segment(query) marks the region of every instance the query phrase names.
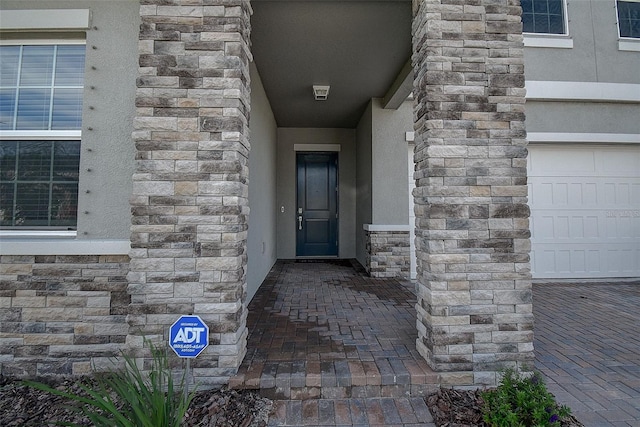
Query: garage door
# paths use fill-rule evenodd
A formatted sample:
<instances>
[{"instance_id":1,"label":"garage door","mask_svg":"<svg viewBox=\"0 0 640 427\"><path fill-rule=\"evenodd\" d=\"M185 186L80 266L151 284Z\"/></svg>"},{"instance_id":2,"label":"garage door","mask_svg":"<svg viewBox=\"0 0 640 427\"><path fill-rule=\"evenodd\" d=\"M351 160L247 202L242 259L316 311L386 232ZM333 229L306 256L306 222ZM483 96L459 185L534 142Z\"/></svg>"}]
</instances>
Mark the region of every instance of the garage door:
<instances>
[{"instance_id":1,"label":"garage door","mask_svg":"<svg viewBox=\"0 0 640 427\"><path fill-rule=\"evenodd\" d=\"M529 201L531 208L532 253L531 258L533 278L579 278L640 277L640 146L588 146L552 145L539 146L531 145L529 149Z\"/></svg>"}]
</instances>

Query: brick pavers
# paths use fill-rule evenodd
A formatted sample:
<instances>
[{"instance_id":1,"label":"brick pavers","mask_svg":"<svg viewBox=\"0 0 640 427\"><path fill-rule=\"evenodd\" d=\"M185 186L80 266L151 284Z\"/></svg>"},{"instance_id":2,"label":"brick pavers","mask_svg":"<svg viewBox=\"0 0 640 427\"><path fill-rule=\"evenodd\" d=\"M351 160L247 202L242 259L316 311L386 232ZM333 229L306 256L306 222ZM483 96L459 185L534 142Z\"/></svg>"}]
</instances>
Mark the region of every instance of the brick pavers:
<instances>
[{"instance_id":1,"label":"brick pavers","mask_svg":"<svg viewBox=\"0 0 640 427\"><path fill-rule=\"evenodd\" d=\"M640 426L640 281L635 282L587 283L566 284L562 283L542 283L534 285L535 342L536 366L545 376L549 390L555 395L558 401L569 406L576 417L586 426Z\"/></svg>"},{"instance_id":2,"label":"brick pavers","mask_svg":"<svg viewBox=\"0 0 640 427\"><path fill-rule=\"evenodd\" d=\"M269 421L270 426L373 425L435 426L422 396L434 388L437 378L415 350L415 301L412 284L390 279L371 279L347 262L319 263L297 263L293 261L278 261L250 305L247 324L250 330L248 352L239 372L230 382L233 387L259 389L262 394L275 399L275 410ZM536 367L545 375L548 386L560 403L566 404L585 426L640 426L640 282L628 283L541 283L534 286L535 341Z\"/></svg>"},{"instance_id":3,"label":"brick pavers","mask_svg":"<svg viewBox=\"0 0 640 427\"><path fill-rule=\"evenodd\" d=\"M275 400L275 409L269 421L268 426L374 426L435 427L423 397L401 397L399 398L362 398L302 400Z\"/></svg>"},{"instance_id":4,"label":"brick pavers","mask_svg":"<svg viewBox=\"0 0 640 427\"><path fill-rule=\"evenodd\" d=\"M231 378L230 386L235 388L260 389L260 393L275 400L276 408L269 425L297 426L306 425L433 425L431 416L422 397L436 389L437 377L415 349L416 332L415 296L412 284L392 279L368 278L360 267L350 261L315 262L278 261L250 304L247 323L249 332L247 355L237 375Z\"/></svg>"}]
</instances>

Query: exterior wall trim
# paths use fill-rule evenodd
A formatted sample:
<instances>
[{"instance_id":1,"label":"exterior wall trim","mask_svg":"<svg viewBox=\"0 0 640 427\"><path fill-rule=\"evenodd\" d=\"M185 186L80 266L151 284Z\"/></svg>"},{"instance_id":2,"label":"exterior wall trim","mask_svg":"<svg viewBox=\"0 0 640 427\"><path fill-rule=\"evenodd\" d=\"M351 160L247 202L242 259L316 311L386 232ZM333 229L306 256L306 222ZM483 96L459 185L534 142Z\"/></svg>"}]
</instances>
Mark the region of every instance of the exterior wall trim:
<instances>
[{"instance_id":1,"label":"exterior wall trim","mask_svg":"<svg viewBox=\"0 0 640 427\"><path fill-rule=\"evenodd\" d=\"M374 232L406 232L410 231L410 225L390 225L368 224L363 224L363 228L365 231Z\"/></svg>"},{"instance_id":2,"label":"exterior wall trim","mask_svg":"<svg viewBox=\"0 0 640 427\"><path fill-rule=\"evenodd\" d=\"M618 50L623 51L633 51L637 52L640 51L640 40L638 39L633 39L623 38L625 39L620 39L618 42Z\"/></svg>"},{"instance_id":3,"label":"exterior wall trim","mask_svg":"<svg viewBox=\"0 0 640 427\"><path fill-rule=\"evenodd\" d=\"M36 232L29 238L24 234L28 232L21 231L20 240L14 239L3 239L0 248L0 255L29 255L33 256L50 255L127 255L130 250L130 240L108 240L104 239L80 240L73 239L75 232L61 232L59 231L51 232L43 236L44 232L40 231Z\"/></svg>"},{"instance_id":4,"label":"exterior wall trim","mask_svg":"<svg viewBox=\"0 0 640 427\"><path fill-rule=\"evenodd\" d=\"M530 143L605 143L628 144L640 144L640 134L624 134L602 133L572 133L550 132L528 132L527 137Z\"/></svg>"},{"instance_id":5,"label":"exterior wall trim","mask_svg":"<svg viewBox=\"0 0 640 427\"><path fill-rule=\"evenodd\" d=\"M27 31L60 30L75 30L86 29L90 27L91 18L89 9L53 9L43 10L4 10L0 16L0 28L4 31L12 31L23 30Z\"/></svg>"},{"instance_id":6,"label":"exterior wall trim","mask_svg":"<svg viewBox=\"0 0 640 427\"><path fill-rule=\"evenodd\" d=\"M534 48L552 48L569 49L573 48L573 39L566 35L545 35L547 36L528 34L524 34L524 46Z\"/></svg>"},{"instance_id":7,"label":"exterior wall trim","mask_svg":"<svg viewBox=\"0 0 640 427\"><path fill-rule=\"evenodd\" d=\"M294 144L294 151L313 151L336 152L341 152L341 144Z\"/></svg>"},{"instance_id":8,"label":"exterior wall trim","mask_svg":"<svg viewBox=\"0 0 640 427\"><path fill-rule=\"evenodd\" d=\"M640 103L640 84L620 83L580 82L558 81L525 81L525 87L527 91L526 100L566 101L617 102Z\"/></svg>"}]
</instances>

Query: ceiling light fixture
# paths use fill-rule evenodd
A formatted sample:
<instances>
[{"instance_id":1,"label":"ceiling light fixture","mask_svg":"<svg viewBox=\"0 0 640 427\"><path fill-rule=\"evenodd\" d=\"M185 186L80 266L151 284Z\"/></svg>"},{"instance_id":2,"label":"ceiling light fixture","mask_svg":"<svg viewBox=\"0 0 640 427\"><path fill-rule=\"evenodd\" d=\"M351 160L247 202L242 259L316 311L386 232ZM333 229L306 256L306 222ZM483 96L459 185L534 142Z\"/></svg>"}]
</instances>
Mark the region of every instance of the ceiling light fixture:
<instances>
[{"instance_id":1,"label":"ceiling light fixture","mask_svg":"<svg viewBox=\"0 0 640 427\"><path fill-rule=\"evenodd\" d=\"M327 100L330 87L329 85L313 85L313 90L314 96L316 101L322 101Z\"/></svg>"}]
</instances>

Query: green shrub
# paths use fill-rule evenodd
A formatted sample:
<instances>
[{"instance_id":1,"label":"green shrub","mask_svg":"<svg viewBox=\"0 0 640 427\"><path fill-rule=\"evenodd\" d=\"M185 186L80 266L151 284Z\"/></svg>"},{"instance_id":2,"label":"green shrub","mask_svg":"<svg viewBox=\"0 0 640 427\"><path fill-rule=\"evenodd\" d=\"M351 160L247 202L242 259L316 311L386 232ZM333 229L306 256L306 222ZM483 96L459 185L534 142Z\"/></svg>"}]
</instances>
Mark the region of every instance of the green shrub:
<instances>
[{"instance_id":1,"label":"green shrub","mask_svg":"<svg viewBox=\"0 0 640 427\"><path fill-rule=\"evenodd\" d=\"M482 397L484 401L483 414L484 421L491 426L500 427L517 427L560 426L560 420L570 414L570 409L565 406L558 406L552 394L547 391L541 374L537 371L530 377L523 376L510 369L505 371L503 379L496 389L483 392Z\"/></svg>"},{"instance_id":2,"label":"green shrub","mask_svg":"<svg viewBox=\"0 0 640 427\"><path fill-rule=\"evenodd\" d=\"M96 427L179 427L193 397L194 390L187 397L180 392L186 384L184 374L176 388L172 377L166 350L150 345L153 364L149 373L143 373L137 366L134 359L124 355L125 367L115 372L95 376L95 381L80 383L81 393L75 393L56 389L42 383L29 381L24 382L29 386L71 399L75 404L73 408L83 413ZM68 423L65 425L76 426L77 424Z\"/></svg>"}]
</instances>

